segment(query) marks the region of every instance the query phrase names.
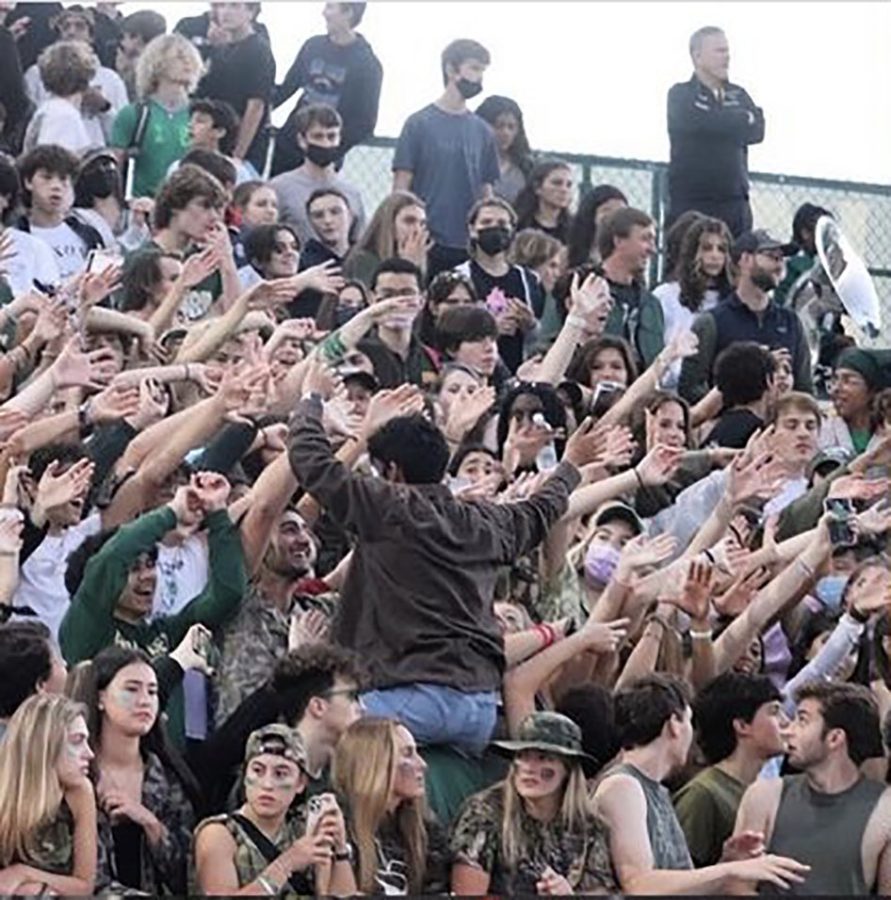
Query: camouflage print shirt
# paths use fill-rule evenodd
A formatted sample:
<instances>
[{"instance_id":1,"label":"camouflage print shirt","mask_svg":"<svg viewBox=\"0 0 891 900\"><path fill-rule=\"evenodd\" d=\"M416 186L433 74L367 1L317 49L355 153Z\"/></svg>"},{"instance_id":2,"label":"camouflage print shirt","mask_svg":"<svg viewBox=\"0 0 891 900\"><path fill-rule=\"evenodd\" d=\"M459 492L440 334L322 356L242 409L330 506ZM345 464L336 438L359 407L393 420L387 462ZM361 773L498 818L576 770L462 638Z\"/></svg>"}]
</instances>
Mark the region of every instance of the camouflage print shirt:
<instances>
[{"instance_id":1,"label":"camouflage print shirt","mask_svg":"<svg viewBox=\"0 0 891 900\"><path fill-rule=\"evenodd\" d=\"M186 886L187 861L192 829L195 821L193 809L178 778L166 770L158 757L150 752L146 760L141 802L165 827L165 834L158 846L152 848L143 835L141 842L141 874L139 890L155 896L166 893L184 894ZM100 811L98 821L100 851L96 886L115 892L115 886L120 886L115 858L114 824L104 812Z\"/></svg>"},{"instance_id":2,"label":"camouflage print shirt","mask_svg":"<svg viewBox=\"0 0 891 900\"><path fill-rule=\"evenodd\" d=\"M287 653L291 609L284 613L266 599L255 583L235 618L225 627L222 638L221 657L217 681L218 692L217 723L222 723L230 716L244 699L264 684L270 677L276 662Z\"/></svg>"},{"instance_id":3,"label":"camouflage print shirt","mask_svg":"<svg viewBox=\"0 0 891 900\"><path fill-rule=\"evenodd\" d=\"M604 823L592 813L581 830L569 832L559 819L548 823L537 821L521 810L521 827L526 845L522 860L515 870L509 869L502 858L503 793L504 781L468 799L452 828L450 847L452 862L478 868L490 874L491 879L487 894L536 894L536 883L547 866L566 878L577 894L617 893L619 889L609 854L608 829Z\"/></svg>"},{"instance_id":4,"label":"camouflage print shirt","mask_svg":"<svg viewBox=\"0 0 891 900\"><path fill-rule=\"evenodd\" d=\"M60 875L72 875L74 861L73 846L74 822L69 807L63 802L54 820L39 828L25 857L17 861L49 873Z\"/></svg>"},{"instance_id":5,"label":"camouflage print shirt","mask_svg":"<svg viewBox=\"0 0 891 900\"><path fill-rule=\"evenodd\" d=\"M238 878L238 886L241 888L253 882L268 866L271 860L267 860L240 823L230 815L226 814L205 819L195 829L195 840L203 828L212 823L223 824L237 845L233 861ZM279 835L272 841L278 853L282 853L304 834L303 824L292 820L286 820ZM298 897L313 894L311 884L299 872L291 878L299 886L305 882L305 891L297 892L288 881L277 897L287 900L294 900ZM193 843L192 862L190 869L189 895L198 896L203 894L198 883L195 865Z\"/></svg>"}]
</instances>

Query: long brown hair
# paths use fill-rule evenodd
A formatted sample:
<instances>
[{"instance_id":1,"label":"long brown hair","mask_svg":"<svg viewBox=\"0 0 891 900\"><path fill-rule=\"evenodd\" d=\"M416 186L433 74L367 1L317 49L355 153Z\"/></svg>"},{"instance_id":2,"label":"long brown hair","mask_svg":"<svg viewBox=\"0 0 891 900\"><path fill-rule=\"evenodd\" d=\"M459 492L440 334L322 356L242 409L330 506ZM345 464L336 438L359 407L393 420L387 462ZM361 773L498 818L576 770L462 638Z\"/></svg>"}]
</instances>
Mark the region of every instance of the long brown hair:
<instances>
[{"instance_id":1,"label":"long brown hair","mask_svg":"<svg viewBox=\"0 0 891 900\"><path fill-rule=\"evenodd\" d=\"M412 206L425 209L425 202L412 192L399 190L392 193L378 206L364 233L351 252L351 256L363 251L373 253L380 261L397 255L395 224L396 217L402 209Z\"/></svg>"},{"instance_id":2,"label":"long brown hair","mask_svg":"<svg viewBox=\"0 0 891 900\"><path fill-rule=\"evenodd\" d=\"M358 849L358 887L361 892L370 893L380 892L375 877L379 862L375 838L387 814L397 772L397 722L379 717L363 717L348 728L337 744L332 766L332 786L345 801L352 834ZM410 894L419 894L424 883L427 849L427 834L424 822L425 802L421 799L401 802L393 815L406 852Z\"/></svg>"},{"instance_id":3,"label":"long brown hair","mask_svg":"<svg viewBox=\"0 0 891 900\"><path fill-rule=\"evenodd\" d=\"M731 291L733 283L730 257L732 237L727 226L723 221L714 218L702 217L695 220L688 228L681 243L677 267L681 304L695 313L699 310L709 287L713 287L723 296ZM725 245L725 265L712 286L698 262L698 256L701 239L706 234L719 236Z\"/></svg>"}]
</instances>

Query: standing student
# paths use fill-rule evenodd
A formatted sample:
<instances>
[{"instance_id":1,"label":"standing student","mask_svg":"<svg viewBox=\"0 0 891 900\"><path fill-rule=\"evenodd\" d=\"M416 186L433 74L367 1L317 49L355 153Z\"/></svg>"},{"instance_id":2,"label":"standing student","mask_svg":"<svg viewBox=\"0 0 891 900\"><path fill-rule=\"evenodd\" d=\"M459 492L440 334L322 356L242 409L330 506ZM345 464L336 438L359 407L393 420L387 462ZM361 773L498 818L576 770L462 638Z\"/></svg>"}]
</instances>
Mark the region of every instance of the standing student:
<instances>
[{"instance_id":1,"label":"standing student","mask_svg":"<svg viewBox=\"0 0 891 900\"><path fill-rule=\"evenodd\" d=\"M221 41L210 45L208 57L209 70L198 85L196 96L228 101L240 117L238 135L232 155L238 160L247 160L260 173L264 168L268 138L266 130L275 75L275 61L267 39L257 32L254 21L259 10L259 3L219 3L214 10Z\"/></svg>"},{"instance_id":2,"label":"standing student","mask_svg":"<svg viewBox=\"0 0 891 900\"><path fill-rule=\"evenodd\" d=\"M441 60L445 91L437 100L409 117L402 129L393 160L394 190L411 190L426 202L429 228L434 243L429 253L428 274L431 278L443 270L455 267L467 259L467 216L475 201L491 195L493 185L500 177L496 144L491 128L467 109L467 100L481 93L483 76L490 62L490 52L475 40L455 40L444 49Z\"/></svg>"},{"instance_id":3,"label":"standing student","mask_svg":"<svg viewBox=\"0 0 891 900\"><path fill-rule=\"evenodd\" d=\"M495 135L499 162L500 176L494 187L495 194L513 205L526 184L534 164L520 106L512 99L492 94L476 110L476 115L485 120L491 127Z\"/></svg>"},{"instance_id":4,"label":"standing student","mask_svg":"<svg viewBox=\"0 0 891 900\"><path fill-rule=\"evenodd\" d=\"M280 131L274 153L272 172L276 174L296 168L303 160L303 151L296 142L296 113L306 105L325 104L337 110L343 121L342 155L372 135L377 121L382 77L382 67L368 41L356 31L364 16L368 4L357 2L326 2L323 11L327 34L310 37L300 49L282 84L276 88L274 107L282 105L298 90L302 91L296 108Z\"/></svg>"}]
</instances>

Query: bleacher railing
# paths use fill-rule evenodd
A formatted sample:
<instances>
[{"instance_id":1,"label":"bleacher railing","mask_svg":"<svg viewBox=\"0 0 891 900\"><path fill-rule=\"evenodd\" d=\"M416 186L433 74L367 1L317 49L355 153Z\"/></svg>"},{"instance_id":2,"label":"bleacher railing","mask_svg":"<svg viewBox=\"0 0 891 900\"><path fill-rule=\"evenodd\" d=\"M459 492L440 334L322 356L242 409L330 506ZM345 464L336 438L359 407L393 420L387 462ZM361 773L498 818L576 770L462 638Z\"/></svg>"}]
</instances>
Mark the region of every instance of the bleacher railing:
<instances>
[{"instance_id":1,"label":"bleacher railing","mask_svg":"<svg viewBox=\"0 0 891 900\"><path fill-rule=\"evenodd\" d=\"M891 344L891 186L777 174L751 173L751 201L755 225L767 229L780 239L788 239L795 210L806 201L825 207L834 213L853 245L862 255L873 276L882 305L885 330L880 342L886 346ZM664 222L668 199L666 163L641 160L593 156L572 153L546 152L543 156L565 160L573 167L580 193L597 184L610 183L622 189L632 205L649 212L660 226ZM380 137L352 149L345 160L343 175L360 189L369 215L392 189L391 163L396 139ZM653 280L662 276L660 258L654 261Z\"/></svg>"}]
</instances>

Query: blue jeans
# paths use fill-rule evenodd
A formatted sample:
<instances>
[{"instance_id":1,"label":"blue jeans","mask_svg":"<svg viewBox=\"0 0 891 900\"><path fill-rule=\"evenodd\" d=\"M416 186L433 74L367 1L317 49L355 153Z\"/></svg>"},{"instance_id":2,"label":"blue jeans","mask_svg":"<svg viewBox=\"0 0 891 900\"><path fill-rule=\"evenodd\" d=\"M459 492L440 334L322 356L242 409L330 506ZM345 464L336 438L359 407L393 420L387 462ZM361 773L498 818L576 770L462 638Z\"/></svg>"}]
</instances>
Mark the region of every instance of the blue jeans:
<instances>
[{"instance_id":1,"label":"blue jeans","mask_svg":"<svg viewBox=\"0 0 891 900\"><path fill-rule=\"evenodd\" d=\"M492 736L496 721L498 695L495 691L467 693L451 687L437 684L418 683L386 689L367 691L361 698L365 711L373 715L395 719L405 725L419 744L448 744L475 756L481 755Z\"/></svg>"}]
</instances>

